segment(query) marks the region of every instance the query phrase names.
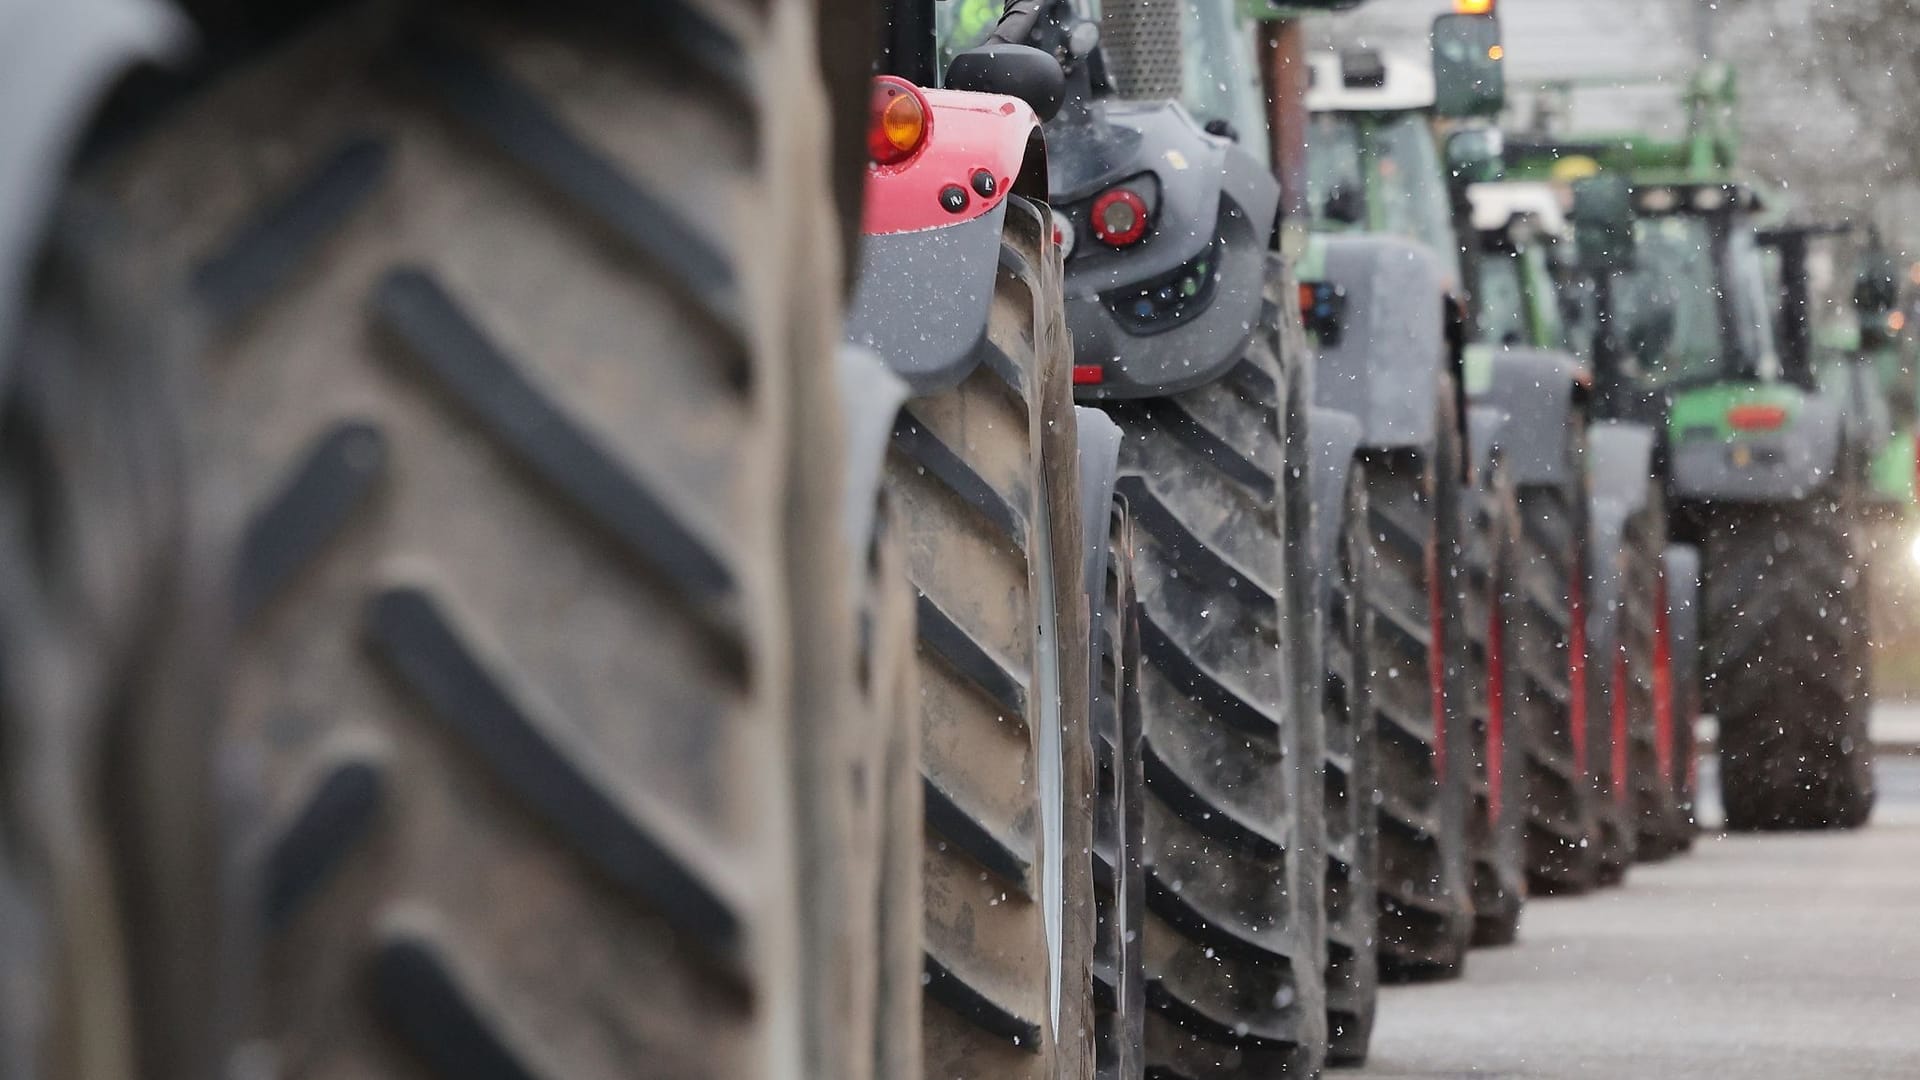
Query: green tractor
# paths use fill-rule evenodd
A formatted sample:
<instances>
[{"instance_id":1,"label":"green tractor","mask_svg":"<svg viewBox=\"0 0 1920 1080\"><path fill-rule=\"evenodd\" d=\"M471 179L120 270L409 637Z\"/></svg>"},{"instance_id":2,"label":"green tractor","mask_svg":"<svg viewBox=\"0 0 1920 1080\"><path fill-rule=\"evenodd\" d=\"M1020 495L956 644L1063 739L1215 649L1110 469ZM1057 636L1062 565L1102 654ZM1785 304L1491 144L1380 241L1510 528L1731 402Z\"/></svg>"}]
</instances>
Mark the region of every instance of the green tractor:
<instances>
[{"instance_id":1,"label":"green tractor","mask_svg":"<svg viewBox=\"0 0 1920 1080\"><path fill-rule=\"evenodd\" d=\"M1575 182L1575 216L1583 265L1595 276L1600 317L1594 346L1596 414L1655 430L1664 507L1674 534L1704 551L1705 704L1718 716L1722 790L1730 829L1852 827L1865 822L1874 799L1868 735L1867 614L1856 528L1870 502L1872 462L1887 450L1870 436L1868 400L1884 400L1872 358L1854 353L1837 366L1816 364L1806 280L1808 253L1822 230L1806 227L1763 229L1763 198L1738 172L1731 120L1734 82L1725 69L1707 68L1691 85L1691 135L1672 143L1640 137L1527 140L1508 147L1514 169L1537 178L1595 173Z\"/></svg>"}]
</instances>

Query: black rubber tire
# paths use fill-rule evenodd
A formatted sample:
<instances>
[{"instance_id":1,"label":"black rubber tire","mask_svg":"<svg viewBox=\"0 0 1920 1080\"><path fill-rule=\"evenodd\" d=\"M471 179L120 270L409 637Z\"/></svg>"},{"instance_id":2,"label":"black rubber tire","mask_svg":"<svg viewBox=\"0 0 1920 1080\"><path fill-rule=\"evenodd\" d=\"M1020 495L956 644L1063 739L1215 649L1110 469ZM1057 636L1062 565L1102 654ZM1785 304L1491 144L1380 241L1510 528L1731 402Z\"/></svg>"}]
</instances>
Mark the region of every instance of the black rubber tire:
<instances>
[{"instance_id":1,"label":"black rubber tire","mask_svg":"<svg viewBox=\"0 0 1920 1080\"><path fill-rule=\"evenodd\" d=\"M189 285L206 318L205 397L193 419L203 512L233 550L228 754L261 754L268 799L248 841L265 854L255 898L269 935L259 1037L290 1076L614 1075L633 1069L636 1051L661 1076L740 1077L873 1058L875 1047L847 1045L845 976L832 928L844 861L801 858L846 825L847 793L820 788L816 747L838 748L866 732L856 701L852 596L835 495L840 483L833 355L838 274L818 270L837 230L825 173L825 112L806 9L674 8L676 33L626 34L602 20L518 20L406 3L330 8L269 53L230 63L104 157L89 176L138 227L164 270L151 280Z\"/></svg>"},{"instance_id":2,"label":"black rubber tire","mask_svg":"<svg viewBox=\"0 0 1920 1080\"><path fill-rule=\"evenodd\" d=\"M1625 646L1637 601L1626 586L1633 560L1627 554L1626 522L1613 526L1600 522L1606 508L1595 505L1587 625L1589 649L1586 773L1597 863L1596 882L1603 887L1622 883L1634 861L1637 836L1631 781L1634 702ZM1602 535L1609 529L1622 530L1619 536Z\"/></svg>"},{"instance_id":3,"label":"black rubber tire","mask_svg":"<svg viewBox=\"0 0 1920 1080\"><path fill-rule=\"evenodd\" d=\"M1465 693L1473 771L1469 817L1472 859L1471 883L1474 915L1474 946L1503 946L1516 940L1526 895L1526 771L1520 767L1528 737L1511 711L1520 680L1509 669L1506 656L1507 628L1517 609L1518 585L1515 573L1519 526L1518 496L1504 463L1497 460L1470 496L1466 529L1466 633L1470 652Z\"/></svg>"},{"instance_id":4,"label":"black rubber tire","mask_svg":"<svg viewBox=\"0 0 1920 1080\"><path fill-rule=\"evenodd\" d=\"M1367 1058L1376 1012L1379 986L1377 873L1379 824L1374 802L1377 739L1371 699L1379 668L1368 650L1374 639L1374 613L1368 603L1368 584L1378 571L1369 527L1366 479L1357 468L1349 473L1341 513L1337 574L1329 575L1326 604L1320 613L1325 666L1324 707L1327 746L1325 790L1328 867L1325 885L1328 934L1327 985L1330 1065L1359 1066Z\"/></svg>"},{"instance_id":5,"label":"black rubber tire","mask_svg":"<svg viewBox=\"0 0 1920 1080\"><path fill-rule=\"evenodd\" d=\"M1091 975L1095 935L1092 860L1094 809L1087 642L1074 417L1058 255L1046 209L1013 197L1008 210L986 341L999 356L981 361L958 386L909 401L896 428L887 471L919 603L922 770L925 786L926 1000L923 1047L928 1076L1059 1080L1091 1072L1095 1041Z\"/></svg>"},{"instance_id":6,"label":"black rubber tire","mask_svg":"<svg viewBox=\"0 0 1920 1080\"><path fill-rule=\"evenodd\" d=\"M1681 806L1683 797L1675 781L1670 645L1662 639L1667 625L1665 559L1669 536L1661 483L1656 479L1649 483L1648 508L1628 523L1624 654L1629 698L1629 789L1631 793L1636 859L1643 862L1661 861L1681 851L1692 827Z\"/></svg>"},{"instance_id":7,"label":"black rubber tire","mask_svg":"<svg viewBox=\"0 0 1920 1080\"><path fill-rule=\"evenodd\" d=\"M1143 734L1139 687L1141 660L1137 595L1132 569L1133 528L1123 500L1115 499L1110 517L1105 579L1100 590L1101 608L1094 626L1096 694L1093 704L1094 753L1098 782L1094 856L1098 926L1094 971L1096 1002L1096 1076L1102 1080L1138 1080L1144 1072L1145 974L1143 933L1146 890Z\"/></svg>"},{"instance_id":8,"label":"black rubber tire","mask_svg":"<svg viewBox=\"0 0 1920 1080\"><path fill-rule=\"evenodd\" d=\"M1509 698L1511 721L1525 741L1523 757L1527 795L1526 854L1529 892L1542 895L1583 893L1598 885L1598 860L1584 762L1586 686L1584 495L1557 487L1529 486L1518 493L1520 523L1516 599L1509 628L1506 663L1514 680Z\"/></svg>"},{"instance_id":9,"label":"black rubber tire","mask_svg":"<svg viewBox=\"0 0 1920 1080\"><path fill-rule=\"evenodd\" d=\"M247 988L233 984L222 960L252 943L247 921L224 894L238 807L228 774L235 763L217 756L208 663L221 649L199 546L190 532L179 398L180 323L155 297L149 266L128 252L128 237L94 203L67 199L39 229L43 245L30 255L9 339L0 340L0 571L6 582L0 622L0 947L9 992L0 996L0 1075L27 1077L97 1074L149 1078L218 1074Z\"/></svg>"},{"instance_id":10,"label":"black rubber tire","mask_svg":"<svg viewBox=\"0 0 1920 1080\"><path fill-rule=\"evenodd\" d=\"M1797 505L1715 512L1707 533L1705 597L1708 692L1719 721L1720 772L1727 827L1735 831L1855 828L1867 822L1874 799L1872 748L1867 727L1871 688L1866 668L1866 601L1859 563L1843 513L1829 497L1818 497Z\"/></svg>"},{"instance_id":11,"label":"black rubber tire","mask_svg":"<svg viewBox=\"0 0 1920 1080\"><path fill-rule=\"evenodd\" d=\"M1301 710L1304 687L1289 681L1304 623L1289 618L1298 558L1307 552L1308 523L1283 485L1289 459L1288 437L1304 420L1304 350L1289 350L1283 367L1277 335L1280 276L1276 272L1266 315L1243 360L1221 381L1162 400L1103 403L1124 431L1120 487L1134 519L1144 665L1142 678L1147 790L1147 1075L1202 1080L1314 1074L1327 1045L1324 992L1319 709Z\"/></svg>"},{"instance_id":12,"label":"black rubber tire","mask_svg":"<svg viewBox=\"0 0 1920 1080\"><path fill-rule=\"evenodd\" d=\"M1469 766L1460 689L1464 585L1455 574L1460 549L1462 440L1450 378L1445 377L1437 399L1437 444L1432 453L1371 453L1362 460L1368 480L1371 528L1380 567L1367 591L1374 618L1373 663L1386 674L1374 686L1379 794L1379 956L1383 976L1398 980L1443 978L1458 973L1464 963L1473 928L1467 813Z\"/></svg>"}]
</instances>

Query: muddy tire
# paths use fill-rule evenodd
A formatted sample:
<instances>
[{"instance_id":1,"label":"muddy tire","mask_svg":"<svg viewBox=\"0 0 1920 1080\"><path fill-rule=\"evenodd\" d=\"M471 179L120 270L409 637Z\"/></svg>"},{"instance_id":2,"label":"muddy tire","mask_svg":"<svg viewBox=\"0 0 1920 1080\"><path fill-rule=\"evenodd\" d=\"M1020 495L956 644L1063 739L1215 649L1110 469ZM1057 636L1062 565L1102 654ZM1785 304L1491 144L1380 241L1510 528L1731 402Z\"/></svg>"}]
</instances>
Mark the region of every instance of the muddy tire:
<instances>
[{"instance_id":1,"label":"muddy tire","mask_svg":"<svg viewBox=\"0 0 1920 1080\"><path fill-rule=\"evenodd\" d=\"M0 616L0 962L12 990L0 1002L0 1074L23 1077L215 1075L247 989L233 984L222 961L252 942L247 920L222 894L241 797L223 773L237 763L216 753L208 662L221 646L205 564L190 527L180 409L178 312L158 300L145 264L127 253L128 238L98 205L70 198L37 231L45 240L26 265L10 338L0 341L0 510L7 523L0 544L7 598Z\"/></svg>"},{"instance_id":2,"label":"muddy tire","mask_svg":"<svg viewBox=\"0 0 1920 1080\"><path fill-rule=\"evenodd\" d=\"M1527 792L1526 853L1529 890L1537 894L1578 894L1598 884L1597 848L1593 836L1589 789L1585 777L1587 695L1583 496L1554 487L1530 487L1520 490L1517 584L1505 652L1511 678L1510 717L1525 743L1520 762L1525 771Z\"/></svg>"},{"instance_id":3,"label":"muddy tire","mask_svg":"<svg viewBox=\"0 0 1920 1080\"><path fill-rule=\"evenodd\" d=\"M1473 943L1478 946L1506 945L1515 941L1526 894L1525 822L1527 810L1523 758L1527 735L1511 712L1519 680L1509 671L1506 653L1508 626L1518 605L1515 572L1519 530L1517 494L1505 466L1496 460L1484 485L1470 494L1465 536L1465 630L1469 651L1465 695L1473 770L1469 819L1472 859L1471 879L1474 919Z\"/></svg>"},{"instance_id":4,"label":"muddy tire","mask_svg":"<svg viewBox=\"0 0 1920 1080\"><path fill-rule=\"evenodd\" d=\"M1631 786L1634 701L1627 656L1630 631L1643 604L1627 587L1633 562L1627 549L1629 523L1618 507L1596 497L1593 509L1587 621L1589 648L1586 775L1597 865L1596 883L1605 887L1623 882L1634 860L1638 834Z\"/></svg>"},{"instance_id":5,"label":"muddy tire","mask_svg":"<svg viewBox=\"0 0 1920 1080\"><path fill-rule=\"evenodd\" d=\"M1373 706L1377 736L1379 840L1379 953L1382 974L1398 980L1450 976L1463 964L1472 932L1467 807L1467 770L1470 760L1461 728L1460 695L1453 685L1463 652L1452 639L1465 623L1461 608L1464 587L1451 573L1459 548L1462 445L1451 384L1439 394L1438 445L1432 454L1373 454L1364 459L1369 491L1371 527L1379 568L1367 591L1374 617L1373 662L1386 675L1374 683Z\"/></svg>"},{"instance_id":6,"label":"muddy tire","mask_svg":"<svg viewBox=\"0 0 1920 1080\"><path fill-rule=\"evenodd\" d=\"M816 272L836 235L824 157L826 118L807 11L790 4L757 14L687 6L683 36L423 12L392 4L328 9L257 56L230 58L159 115L136 119L85 178L132 221L169 280L190 289L207 329L193 451L203 513L232 571L227 728L235 756L259 755L266 795L247 845L264 853L252 897L267 935L257 1033L287 1075L438 1076L622 1073L641 1055L662 1075L740 1077L872 1059L876 1047L850 1044L846 960L829 937L848 864L802 858L849 825L850 795L815 754L868 736L855 694L854 605L834 497L840 482L833 356L838 274ZM717 58L733 78L718 89L700 74Z\"/></svg>"},{"instance_id":7,"label":"muddy tire","mask_svg":"<svg viewBox=\"0 0 1920 1080\"><path fill-rule=\"evenodd\" d=\"M1366 592L1378 569L1368 525L1368 496L1363 475L1353 469L1346 485L1336 557L1338 572L1329 576L1323 628L1325 680L1323 701L1327 746L1325 783L1328 872L1325 884L1328 937L1327 987L1330 1064L1353 1066L1365 1063L1374 1024L1379 987L1377 873L1379 824L1374 802L1377 733L1372 720L1371 694L1380 669L1368 650L1375 630Z\"/></svg>"},{"instance_id":8,"label":"muddy tire","mask_svg":"<svg viewBox=\"0 0 1920 1080\"><path fill-rule=\"evenodd\" d=\"M1722 790L1729 830L1854 828L1866 823L1873 803L1872 748L1866 724L1871 695L1866 667L1866 602L1859 562L1841 511L1824 497L1796 505L1716 514L1707 533L1705 603L1708 692L1719 721Z\"/></svg>"},{"instance_id":9,"label":"muddy tire","mask_svg":"<svg viewBox=\"0 0 1920 1080\"><path fill-rule=\"evenodd\" d=\"M1063 323L1059 259L1044 208L1015 197L1009 203L986 346L1000 355L977 364L958 386L910 400L895 430L887 475L918 596L923 774L926 804L926 962L925 1059L928 1076L1054 1080L1090 1072L1094 1049L1091 971L1095 933L1092 862L1094 810L1087 640L1070 361Z\"/></svg>"},{"instance_id":10,"label":"muddy tire","mask_svg":"<svg viewBox=\"0 0 1920 1080\"><path fill-rule=\"evenodd\" d=\"M1667 525L1660 482L1654 481L1648 496L1648 508L1628 523L1625 548L1627 557L1624 635L1622 646L1628 698L1628 777L1637 860L1657 862L1681 851L1692 827L1683 810L1674 757L1674 723L1670 632L1666 575Z\"/></svg>"},{"instance_id":11,"label":"muddy tire","mask_svg":"<svg viewBox=\"0 0 1920 1080\"><path fill-rule=\"evenodd\" d=\"M1120 487L1133 517L1142 645L1146 783L1148 1075L1206 1080L1312 1074L1326 1050L1321 873L1318 709L1303 710L1304 688L1289 681L1304 623L1287 616L1309 532L1282 482L1294 452L1287 439L1304 419L1303 370L1280 363L1276 287L1268 314L1242 362L1218 382L1163 400L1104 403L1124 432Z\"/></svg>"},{"instance_id":12,"label":"muddy tire","mask_svg":"<svg viewBox=\"0 0 1920 1080\"><path fill-rule=\"evenodd\" d=\"M1094 758L1098 781L1094 858L1098 926L1094 967L1096 1006L1096 1076L1102 1080L1132 1080L1143 1075L1145 1005L1144 914L1146 890L1144 849L1145 793L1142 716L1138 690L1141 662L1137 595L1132 572L1133 529L1123 501L1115 500L1109 522L1105 570L1099 591L1100 608L1094 629L1095 698L1093 704Z\"/></svg>"}]
</instances>

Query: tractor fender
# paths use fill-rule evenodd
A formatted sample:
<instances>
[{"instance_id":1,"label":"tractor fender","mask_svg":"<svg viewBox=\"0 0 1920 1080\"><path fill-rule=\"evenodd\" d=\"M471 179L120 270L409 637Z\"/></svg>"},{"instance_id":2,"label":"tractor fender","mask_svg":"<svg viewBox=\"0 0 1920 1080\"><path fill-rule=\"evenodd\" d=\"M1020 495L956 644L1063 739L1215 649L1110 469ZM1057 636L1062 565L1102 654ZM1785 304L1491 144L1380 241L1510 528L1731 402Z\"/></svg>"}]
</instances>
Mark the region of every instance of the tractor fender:
<instances>
[{"instance_id":1,"label":"tractor fender","mask_svg":"<svg viewBox=\"0 0 1920 1080\"><path fill-rule=\"evenodd\" d=\"M1322 342L1316 369L1316 404L1358 416L1364 427L1364 445L1370 449L1429 449L1436 438L1434 400L1441 374L1452 365L1445 310L1446 274L1439 261L1421 245L1394 237L1338 235L1323 237L1323 272L1318 279L1334 286L1345 295L1336 339Z\"/></svg>"},{"instance_id":2,"label":"tractor fender","mask_svg":"<svg viewBox=\"0 0 1920 1080\"><path fill-rule=\"evenodd\" d=\"M1308 426L1311 458L1309 475L1312 513L1311 561L1315 570L1316 602L1323 587L1330 585L1338 569L1336 562L1347 483L1365 434L1360 421L1349 413L1317 406L1309 409Z\"/></svg>"},{"instance_id":3,"label":"tractor fender","mask_svg":"<svg viewBox=\"0 0 1920 1080\"><path fill-rule=\"evenodd\" d=\"M1676 656L1682 648L1693 649L1698 647L1700 622L1699 595L1702 578L1702 559L1698 547L1677 544L1668 546L1663 557L1663 570L1666 583L1669 623L1672 646Z\"/></svg>"},{"instance_id":4,"label":"tractor fender","mask_svg":"<svg viewBox=\"0 0 1920 1080\"><path fill-rule=\"evenodd\" d=\"M1654 477L1656 433L1649 425L1626 421L1604 421L1593 424L1588 431L1588 467L1590 483L1588 526L1589 576L1588 635L1596 650L1594 656L1606 656L1614 641L1614 622L1625 575L1624 548L1628 522L1648 505L1649 479ZM1607 668L1601 668L1598 681L1605 682Z\"/></svg>"},{"instance_id":5,"label":"tractor fender","mask_svg":"<svg viewBox=\"0 0 1920 1080\"><path fill-rule=\"evenodd\" d=\"M1103 410L1082 406L1075 406L1079 451L1078 474L1080 490L1083 550L1083 581L1090 612L1096 617L1101 608L1107 570L1109 509L1116 492L1122 436L1120 428Z\"/></svg>"},{"instance_id":6,"label":"tractor fender","mask_svg":"<svg viewBox=\"0 0 1920 1080\"><path fill-rule=\"evenodd\" d=\"M843 345L839 351L837 376L842 409L841 426L843 441L841 521L856 571L867 556L890 440L901 408L908 396L907 386L871 351L858 345Z\"/></svg>"},{"instance_id":7,"label":"tractor fender","mask_svg":"<svg viewBox=\"0 0 1920 1080\"><path fill-rule=\"evenodd\" d=\"M0 344L10 340L44 224L55 202L79 140L85 135L88 117L119 78L138 65L177 59L189 42L188 26L169 8L150 0L61 0L55 3L0 3Z\"/></svg>"},{"instance_id":8,"label":"tractor fender","mask_svg":"<svg viewBox=\"0 0 1920 1080\"><path fill-rule=\"evenodd\" d=\"M1490 383L1475 400L1499 407L1509 417L1502 438L1505 462L1519 487L1566 486L1573 480L1574 463L1569 456L1569 432L1576 420L1575 412L1579 405L1579 367L1571 357L1559 352L1518 348L1495 350L1489 370Z\"/></svg>"},{"instance_id":9,"label":"tractor fender","mask_svg":"<svg viewBox=\"0 0 1920 1080\"><path fill-rule=\"evenodd\" d=\"M1046 153L1037 118L1025 103L999 95L929 89L930 121L924 147L904 163L868 168L859 267L846 321L846 340L873 350L919 396L957 386L984 358L988 320L1008 212L1034 212L1031 206L1010 200L1014 194L1039 204L1046 201ZM957 187L964 203L954 212L941 203L941 193ZM992 182L984 195L975 178L984 171ZM1041 221L1042 236L1050 232L1049 222Z\"/></svg>"},{"instance_id":10,"label":"tractor fender","mask_svg":"<svg viewBox=\"0 0 1920 1080\"><path fill-rule=\"evenodd\" d=\"M1801 400L1792 422L1777 431L1742 432L1733 444L1720 437L1690 437L1686 431L1678 432L1672 454L1672 485L1676 497L1689 501L1772 502L1805 498L1833 481L1841 468L1844 424L1840 404L1829 398L1809 395Z\"/></svg>"},{"instance_id":11,"label":"tractor fender","mask_svg":"<svg viewBox=\"0 0 1920 1080\"><path fill-rule=\"evenodd\" d=\"M1467 417L1467 446L1469 466L1477 486L1484 487L1491 479L1496 457L1505 462L1511 459L1507 439L1512 418L1506 411L1492 404L1477 403L1469 406Z\"/></svg>"},{"instance_id":12,"label":"tractor fender","mask_svg":"<svg viewBox=\"0 0 1920 1080\"><path fill-rule=\"evenodd\" d=\"M1647 504L1648 480L1655 474L1655 452L1658 436L1652 427L1638 422L1609 420L1596 422L1589 427L1587 452L1591 499L1596 506L1602 503L1618 506L1623 519L1639 512Z\"/></svg>"}]
</instances>

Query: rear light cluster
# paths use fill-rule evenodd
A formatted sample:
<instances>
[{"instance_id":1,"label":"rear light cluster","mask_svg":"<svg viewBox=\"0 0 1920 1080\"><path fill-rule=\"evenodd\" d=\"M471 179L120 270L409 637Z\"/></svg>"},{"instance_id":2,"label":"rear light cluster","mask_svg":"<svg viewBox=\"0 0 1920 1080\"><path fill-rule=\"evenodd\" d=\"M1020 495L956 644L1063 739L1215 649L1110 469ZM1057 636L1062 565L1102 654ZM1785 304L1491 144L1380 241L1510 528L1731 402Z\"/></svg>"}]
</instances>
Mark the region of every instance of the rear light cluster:
<instances>
[{"instance_id":1,"label":"rear light cluster","mask_svg":"<svg viewBox=\"0 0 1920 1080\"><path fill-rule=\"evenodd\" d=\"M931 126L931 111L925 98L918 89L905 80L890 76L881 76L873 81L870 99L868 146L870 159L878 165L896 165L912 157L926 142Z\"/></svg>"},{"instance_id":2,"label":"rear light cluster","mask_svg":"<svg viewBox=\"0 0 1920 1080\"><path fill-rule=\"evenodd\" d=\"M1302 283L1299 287L1299 304L1304 327L1324 346L1338 345L1341 338L1342 319L1346 302L1346 291L1338 285L1330 282Z\"/></svg>"}]
</instances>

